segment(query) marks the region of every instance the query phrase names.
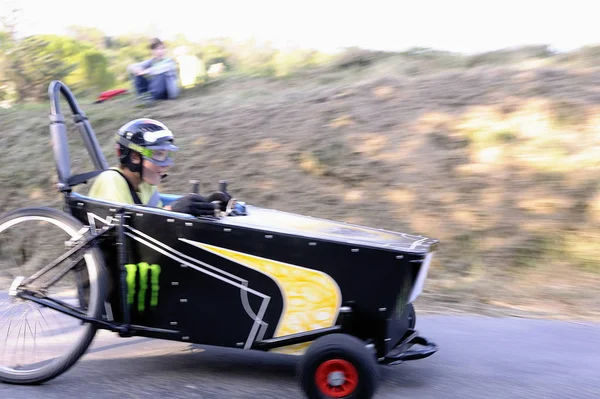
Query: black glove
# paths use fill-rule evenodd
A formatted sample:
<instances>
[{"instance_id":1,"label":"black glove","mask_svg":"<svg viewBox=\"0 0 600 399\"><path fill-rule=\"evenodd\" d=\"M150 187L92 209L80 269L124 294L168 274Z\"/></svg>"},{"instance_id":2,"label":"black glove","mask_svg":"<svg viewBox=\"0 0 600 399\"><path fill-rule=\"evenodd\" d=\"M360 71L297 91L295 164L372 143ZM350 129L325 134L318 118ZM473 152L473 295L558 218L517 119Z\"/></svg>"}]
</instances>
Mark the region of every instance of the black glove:
<instances>
[{"instance_id":1,"label":"black glove","mask_svg":"<svg viewBox=\"0 0 600 399\"><path fill-rule=\"evenodd\" d=\"M189 194L176 201L171 205L171 209L176 212L191 214L195 216L204 216L208 215L213 216L215 215L215 209L217 209L217 205L212 203L200 195L196 194Z\"/></svg>"},{"instance_id":2,"label":"black glove","mask_svg":"<svg viewBox=\"0 0 600 399\"><path fill-rule=\"evenodd\" d=\"M229 194L221 191L217 191L209 195L206 200L210 202L216 201L220 203L217 205L221 211L226 211L229 201L233 198Z\"/></svg>"}]
</instances>

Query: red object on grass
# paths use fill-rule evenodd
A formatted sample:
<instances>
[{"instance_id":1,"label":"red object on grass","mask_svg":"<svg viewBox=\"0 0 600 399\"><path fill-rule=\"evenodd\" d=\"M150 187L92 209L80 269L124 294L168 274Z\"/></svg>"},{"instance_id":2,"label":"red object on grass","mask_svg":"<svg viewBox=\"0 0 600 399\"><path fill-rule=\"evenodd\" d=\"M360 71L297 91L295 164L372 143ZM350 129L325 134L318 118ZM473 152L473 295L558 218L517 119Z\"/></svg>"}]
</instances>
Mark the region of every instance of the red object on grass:
<instances>
[{"instance_id":1,"label":"red object on grass","mask_svg":"<svg viewBox=\"0 0 600 399\"><path fill-rule=\"evenodd\" d=\"M129 91L126 89L112 89L114 90L109 90L101 93L98 98L96 102L96 103L100 103L105 101L118 95L127 93Z\"/></svg>"}]
</instances>

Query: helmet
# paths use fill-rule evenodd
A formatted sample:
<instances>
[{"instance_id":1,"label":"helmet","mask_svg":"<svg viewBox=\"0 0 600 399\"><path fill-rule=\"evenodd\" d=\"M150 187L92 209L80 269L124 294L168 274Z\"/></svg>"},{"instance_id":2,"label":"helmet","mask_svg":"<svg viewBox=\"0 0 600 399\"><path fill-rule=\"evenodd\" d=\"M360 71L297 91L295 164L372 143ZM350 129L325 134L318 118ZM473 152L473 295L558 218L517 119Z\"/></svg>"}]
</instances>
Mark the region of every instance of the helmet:
<instances>
[{"instance_id":1,"label":"helmet","mask_svg":"<svg viewBox=\"0 0 600 399\"><path fill-rule=\"evenodd\" d=\"M171 131L162 123L156 120L145 118L139 118L131 121L122 126L118 131L116 138L117 146L121 163L128 167L130 170L141 173L142 169L141 163L137 165L133 164L130 157L132 150L138 153L145 159L159 166L169 166L173 164L173 160L172 153L179 149L174 144L174 137Z\"/></svg>"}]
</instances>

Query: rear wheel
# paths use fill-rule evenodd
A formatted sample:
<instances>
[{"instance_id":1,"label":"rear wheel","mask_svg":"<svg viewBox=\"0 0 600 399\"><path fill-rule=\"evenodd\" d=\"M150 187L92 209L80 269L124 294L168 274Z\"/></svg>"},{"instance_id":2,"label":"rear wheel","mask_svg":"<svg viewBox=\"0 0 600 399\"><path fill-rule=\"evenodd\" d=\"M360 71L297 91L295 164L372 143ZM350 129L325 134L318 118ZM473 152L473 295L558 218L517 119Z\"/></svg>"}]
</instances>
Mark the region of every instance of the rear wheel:
<instances>
[{"instance_id":1,"label":"rear wheel","mask_svg":"<svg viewBox=\"0 0 600 399\"><path fill-rule=\"evenodd\" d=\"M84 353L92 341L97 329L92 325L76 318L18 297L15 289L23 281L37 273L69 250L71 245L81 237L83 224L70 215L51 208L25 208L0 216L0 337L2 341L0 351L0 382L23 384L41 383L56 377L69 369ZM93 318L101 318L108 285L103 256L98 248L91 246L78 251L28 284L30 291L40 296L59 301L69 305L72 309Z\"/></svg>"},{"instance_id":2,"label":"rear wheel","mask_svg":"<svg viewBox=\"0 0 600 399\"><path fill-rule=\"evenodd\" d=\"M309 347L299 364L297 374L301 388L309 399L349 398L360 399L368 399L373 397L379 383L378 366L374 353L367 349L364 342L352 336L341 334L331 334L318 339Z\"/></svg>"}]
</instances>

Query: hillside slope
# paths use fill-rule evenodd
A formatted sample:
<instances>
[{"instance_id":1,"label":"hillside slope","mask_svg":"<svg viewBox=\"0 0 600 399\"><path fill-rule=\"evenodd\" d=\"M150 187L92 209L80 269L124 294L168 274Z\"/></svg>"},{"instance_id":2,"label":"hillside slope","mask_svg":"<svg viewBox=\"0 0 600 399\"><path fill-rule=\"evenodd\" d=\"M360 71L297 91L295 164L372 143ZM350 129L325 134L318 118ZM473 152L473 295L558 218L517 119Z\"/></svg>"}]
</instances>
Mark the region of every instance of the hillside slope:
<instances>
[{"instance_id":1,"label":"hillside slope","mask_svg":"<svg viewBox=\"0 0 600 399\"><path fill-rule=\"evenodd\" d=\"M339 71L332 69L310 72L286 79L230 78L186 92L181 99L142 110L134 108L129 97L98 104L82 104L111 163L116 162L111 141L115 130L130 119L142 116L160 119L174 130L180 150L177 163L160 189L166 192L188 192L188 179L201 179L204 193L216 188L219 179L228 179L230 190L238 199L260 206L435 237L442 241L424 293L417 306L427 311L466 311L537 314L547 316L600 317L600 268L597 260L600 254L600 198L598 169L600 165L600 69L482 67L425 74L394 73L399 66L382 62L364 68ZM55 173L48 133L47 104L39 107L1 112L3 124L0 140L4 149L0 201L3 210L27 204L58 204L53 184ZM76 170L83 171L87 165L84 152L71 151Z\"/></svg>"}]
</instances>

